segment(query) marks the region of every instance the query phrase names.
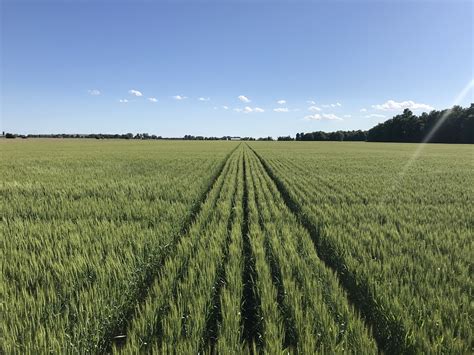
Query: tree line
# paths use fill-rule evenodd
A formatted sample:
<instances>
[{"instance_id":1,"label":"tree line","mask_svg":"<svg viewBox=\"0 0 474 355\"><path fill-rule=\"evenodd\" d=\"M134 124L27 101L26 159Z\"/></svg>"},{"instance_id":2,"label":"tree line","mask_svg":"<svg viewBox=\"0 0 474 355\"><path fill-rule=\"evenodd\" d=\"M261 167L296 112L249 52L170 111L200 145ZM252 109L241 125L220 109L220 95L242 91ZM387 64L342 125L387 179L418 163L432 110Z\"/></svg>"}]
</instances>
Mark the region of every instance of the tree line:
<instances>
[{"instance_id":1,"label":"tree line","mask_svg":"<svg viewBox=\"0 0 474 355\"><path fill-rule=\"evenodd\" d=\"M454 106L453 108L439 111L434 110L429 113L425 112L418 116L413 114L410 110L405 109L402 114L395 116L391 119L377 125L368 131L367 138L368 141L390 142L422 142L426 140L435 143L474 143L474 103L468 108L463 108L460 106Z\"/></svg>"},{"instance_id":2,"label":"tree line","mask_svg":"<svg viewBox=\"0 0 474 355\"><path fill-rule=\"evenodd\" d=\"M460 106L455 106L451 109L439 110L434 110L428 113L425 112L418 116L408 109L388 120L375 126L367 131L347 131L325 132L320 131L296 134L296 140L303 141L358 141L381 142L410 142L417 143L426 141L436 143L474 143L474 103L468 108L464 108ZM290 136L280 137L277 140L293 140Z\"/></svg>"},{"instance_id":3,"label":"tree line","mask_svg":"<svg viewBox=\"0 0 474 355\"><path fill-rule=\"evenodd\" d=\"M367 141L367 132L360 130L354 130L352 131L344 131L328 132L318 131L307 133L296 133L296 140L303 141ZM285 140L284 138L280 140Z\"/></svg>"},{"instance_id":4,"label":"tree line","mask_svg":"<svg viewBox=\"0 0 474 355\"><path fill-rule=\"evenodd\" d=\"M132 134L134 133L118 134L105 134L101 133L95 134L67 134L63 133L59 134L36 134L20 135L11 133L7 133L3 132L3 136L6 138L78 138L101 139L148 139L152 140L161 139L166 139L161 136L145 133L140 133Z\"/></svg>"},{"instance_id":5,"label":"tree line","mask_svg":"<svg viewBox=\"0 0 474 355\"><path fill-rule=\"evenodd\" d=\"M439 111L435 110L428 113L424 112L418 116L408 109L388 120L375 126L367 131L360 130L327 132L321 131L297 133L295 138L289 136L281 136L276 139L280 141L357 141L380 142L408 142L459 143L474 143L474 104L467 108L459 106ZM84 138L107 139L132 139L151 140L168 139L191 140L245 140L274 141L272 136L258 138L225 136L219 137L211 137L187 135L176 138L166 138L152 134L145 133L107 134L38 134L20 135L3 132L2 136L6 138Z\"/></svg>"}]
</instances>

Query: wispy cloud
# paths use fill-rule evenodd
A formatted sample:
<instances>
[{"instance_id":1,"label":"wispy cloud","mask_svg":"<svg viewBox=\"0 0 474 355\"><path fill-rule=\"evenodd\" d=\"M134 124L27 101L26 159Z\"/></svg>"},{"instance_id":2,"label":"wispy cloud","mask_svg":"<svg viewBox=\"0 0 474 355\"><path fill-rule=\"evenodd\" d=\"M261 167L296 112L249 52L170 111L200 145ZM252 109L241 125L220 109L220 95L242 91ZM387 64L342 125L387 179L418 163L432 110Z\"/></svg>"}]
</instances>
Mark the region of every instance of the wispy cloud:
<instances>
[{"instance_id":1,"label":"wispy cloud","mask_svg":"<svg viewBox=\"0 0 474 355\"><path fill-rule=\"evenodd\" d=\"M353 116L350 114L346 114L342 117L346 118L350 118Z\"/></svg>"},{"instance_id":2,"label":"wispy cloud","mask_svg":"<svg viewBox=\"0 0 474 355\"><path fill-rule=\"evenodd\" d=\"M238 98L241 102L248 103L251 101L249 98L243 95L239 95L241 96L238 96Z\"/></svg>"},{"instance_id":3,"label":"wispy cloud","mask_svg":"<svg viewBox=\"0 0 474 355\"><path fill-rule=\"evenodd\" d=\"M338 102L337 103L325 104L321 106L324 108L335 108L343 106Z\"/></svg>"},{"instance_id":4,"label":"wispy cloud","mask_svg":"<svg viewBox=\"0 0 474 355\"><path fill-rule=\"evenodd\" d=\"M129 94L135 96L140 97L144 95L139 91L134 89L133 89L132 89L128 91Z\"/></svg>"},{"instance_id":5,"label":"wispy cloud","mask_svg":"<svg viewBox=\"0 0 474 355\"><path fill-rule=\"evenodd\" d=\"M101 95L101 91L97 89L90 89L92 90L88 90L88 93L93 96L97 96Z\"/></svg>"},{"instance_id":6,"label":"wispy cloud","mask_svg":"<svg viewBox=\"0 0 474 355\"><path fill-rule=\"evenodd\" d=\"M263 108L257 107L251 108L253 107L247 106L242 109L240 108L234 108L233 110L236 112L253 113L261 113L265 111Z\"/></svg>"},{"instance_id":7,"label":"wispy cloud","mask_svg":"<svg viewBox=\"0 0 474 355\"><path fill-rule=\"evenodd\" d=\"M156 98L152 97L151 97L147 99L151 102L157 103L156 102L158 101Z\"/></svg>"},{"instance_id":8,"label":"wispy cloud","mask_svg":"<svg viewBox=\"0 0 474 355\"><path fill-rule=\"evenodd\" d=\"M411 100L398 102L393 100L389 100L382 104L372 105L372 108L377 110L390 111L396 111L408 108L408 109L415 110L431 110L435 109L431 106L427 104L421 103L417 103Z\"/></svg>"},{"instance_id":9,"label":"wispy cloud","mask_svg":"<svg viewBox=\"0 0 474 355\"><path fill-rule=\"evenodd\" d=\"M377 114L373 113L373 114L366 115L365 118L386 118L386 116L382 114Z\"/></svg>"},{"instance_id":10,"label":"wispy cloud","mask_svg":"<svg viewBox=\"0 0 474 355\"><path fill-rule=\"evenodd\" d=\"M286 104L286 100L282 99L280 100L279 100L276 102L280 105L282 105Z\"/></svg>"},{"instance_id":11,"label":"wispy cloud","mask_svg":"<svg viewBox=\"0 0 474 355\"><path fill-rule=\"evenodd\" d=\"M208 96L207 98L203 97L199 97L198 100L199 101L205 102L210 101L210 99Z\"/></svg>"},{"instance_id":12,"label":"wispy cloud","mask_svg":"<svg viewBox=\"0 0 474 355\"><path fill-rule=\"evenodd\" d=\"M344 119L334 114L324 114L322 115L324 119L333 120L342 120Z\"/></svg>"},{"instance_id":13,"label":"wispy cloud","mask_svg":"<svg viewBox=\"0 0 474 355\"><path fill-rule=\"evenodd\" d=\"M188 97L180 95L176 95L172 97L175 98L173 99L180 101L178 100L183 100L187 98Z\"/></svg>"},{"instance_id":14,"label":"wispy cloud","mask_svg":"<svg viewBox=\"0 0 474 355\"><path fill-rule=\"evenodd\" d=\"M308 111L317 112L321 111L321 108L318 107L313 105L313 106L308 107Z\"/></svg>"},{"instance_id":15,"label":"wispy cloud","mask_svg":"<svg viewBox=\"0 0 474 355\"><path fill-rule=\"evenodd\" d=\"M307 100L306 102L311 105L315 105L317 103L313 100Z\"/></svg>"},{"instance_id":16,"label":"wispy cloud","mask_svg":"<svg viewBox=\"0 0 474 355\"><path fill-rule=\"evenodd\" d=\"M315 113L317 114L309 115L305 116L304 119L307 120L342 120L344 119L334 114L321 114Z\"/></svg>"},{"instance_id":17,"label":"wispy cloud","mask_svg":"<svg viewBox=\"0 0 474 355\"><path fill-rule=\"evenodd\" d=\"M273 111L276 112L289 112L289 109L285 107L280 107L278 108L274 108Z\"/></svg>"},{"instance_id":18,"label":"wispy cloud","mask_svg":"<svg viewBox=\"0 0 474 355\"><path fill-rule=\"evenodd\" d=\"M306 120L321 120L322 118L321 114L314 114L312 115L308 115L303 118Z\"/></svg>"},{"instance_id":19,"label":"wispy cloud","mask_svg":"<svg viewBox=\"0 0 474 355\"><path fill-rule=\"evenodd\" d=\"M120 99L119 102L122 103L128 103L128 100L126 99Z\"/></svg>"},{"instance_id":20,"label":"wispy cloud","mask_svg":"<svg viewBox=\"0 0 474 355\"><path fill-rule=\"evenodd\" d=\"M361 107L360 112L367 112L367 109L366 108L362 108Z\"/></svg>"},{"instance_id":21,"label":"wispy cloud","mask_svg":"<svg viewBox=\"0 0 474 355\"><path fill-rule=\"evenodd\" d=\"M230 108L228 106L224 105L221 107L225 110L228 110Z\"/></svg>"}]
</instances>

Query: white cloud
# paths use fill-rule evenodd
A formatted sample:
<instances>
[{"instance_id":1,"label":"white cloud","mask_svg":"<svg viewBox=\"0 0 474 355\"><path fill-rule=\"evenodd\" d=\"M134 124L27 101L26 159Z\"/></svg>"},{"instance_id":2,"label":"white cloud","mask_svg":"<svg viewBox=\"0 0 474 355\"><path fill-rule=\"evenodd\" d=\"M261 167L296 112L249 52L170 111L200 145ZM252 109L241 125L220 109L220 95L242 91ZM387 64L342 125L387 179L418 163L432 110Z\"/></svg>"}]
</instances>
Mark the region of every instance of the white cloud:
<instances>
[{"instance_id":1,"label":"white cloud","mask_svg":"<svg viewBox=\"0 0 474 355\"><path fill-rule=\"evenodd\" d=\"M93 96L97 96L101 95L101 91L97 89L90 89L92 90L88 90L88 93Z\"/></svg>"},{"instance_id":2,"label":"white cloud","mask_svg":"<svg viewBox=\"0 0 474 355\"><path fill-rule=\"evenodd\" d=\"M176 95L172 97L176 100L183 100L187 98L188 97L180 95Z\"/></svg>"},{"instance_id":3,"label":"white cloud","mask_svg":"<svg viewBox=\"0 0 474 355\"><path fill-rule=\"evenodd\" d=\"M201 101L205 102L210 101L210 98L209 97L205 98L203 97L199 97L198 100Z\"/></svg>"},{"instance_id":4,"label":"white cloud","mask_svg":"<svg viewBox=\"0 0 474 355\"><path fill-rule=\"evenodd\" d=\"M324 120L322 119L331 120L343 120L342 118L334 114L315 114L311 115L308 115L303 118L306 120Z\"/></svg>"},{"instance_id":5,"label":"white cloud","mask_svg":"<svg viewBox=\"0 0 474 355\"><path fill-rule=\"evenodd\" d=\"M282 105L286 104L286 100L280 99L282 100L279 100L276 102L280 105Z\"/></svg>"},{"instance_id":6,"label":"white cloud","mask_svg":"<svg viewBox=\"0 0 474 355\"><path fill-rule=\"evenodd\" d=\"M128 100L126 99L120 99L119 102L122 103L128 103Z\"/></svg>"},{"instance_id":7,"label":"white cloud","mask_svg":"<svg viewBox=\"0 0 474 355\"><path fill-rule=\"evenodd\" d=\"M319 114L315 114L311 115L308 115L303 118L306 120L321 120L322 118L323 117Z\"/></svg>"},{"instance_id":8,"label":"white cloud","mask_svg":"<svg viewBox=\"0 0 474 355\"><path fill-rule=\"evenodd\" d=\"M353 116L349 114L347 114L342 117L346 118L350 118Z\"/></svg>"},{"instance_id":9,"label":"white cloud","mask_svg":"<svg viewBox=\"0 0 474 355\"><path fill-rule=\"evenodd\" d=\"M238 96L238 98L241 102L248 103L251 101L249 98L243 95L239 95L241 96Z\"/></svg>"},{"instance_id":10,"label":"white cloud","mask_svg":"<svg viewBox=\"0 0 474 355\"><path fill-rule=\"evenodd\" d=\"M421 103L417 103L411 100L399 102L393 101L395 100L389 100L385 102L386 103L376 105L372 105L372 109L373 108L377 110L389 111L393 111L405 109L407 108L413 110L431 110L435 109L430 105Z\"/></svg>"},{"instance_id":11,"label":"white cloud","mask_svg":"<svg viewBox=\"0 0 474 355\"><path fill-rule=\"evenodd\" d=\"M367 112L367 109L366 108L362 108L361 107L360 112Z\"/></svg>"},{"instance_id":12,"label":"white cloud","mask_svg":"<svg viewBox=\"0 0 474 355\"><path fill-rule=\"evenodd\" d=\"M370 115L366 115L365 118L385 118L386 116L382 114L368 114Z\"/></svg>"},{"instance_id":13,"label":"white cloud","mask_svg":"<svg viewBox=\"0 0 474 355\"><path fill-rule=\"evenodd\" d=\"M235 113L236 112L253 113L253 112L260 113L265 111L265 110L259 107L251 108L253 107L247 106L242 109L238 108L234 108Z\"/></svg>"},{"instance_id":14,"label":"white cloud","mask_svg":"<svg viewBox=\"0 0 474 355\"><path fill-rule=\"evenodd\" d=\"M147 99L151 102L157 103L156 102L158 101L156 98L152 97L151 97Z\"/></svg>"},{"instance_id":15,"label":"white cloud","mask_svg":"<svg viewBox=\"0 0 474 355\"><path fill-rule=\"evenodd\" d=\"M342 105L338 102L336 103L335 103L320 105L324 108L332 108L341 107Z\"/></svg>"},{"instance_id":16,"label":"white cloud","mask_svg":"<svg viewBox=\"0 0 474 355\"><path fill-rule=\"evenodd\" d=\"M128 93L134 96L140 97L144 95L140 92L140 91L132 89L128 91Z\"/></svg>"},{"instance_id":17,"label":"white cloud","mask_svg":"<svg viewBox=\"0 0 474 355\"><path fill-rule=\"evenodd\" d=\"M277 108L273 109L273 111L278 112L289 112L289 109L285 107L279 107L281 108Z\"/></svg>"},{"instance_id":18,"label":"white cloud","mask_svg":"<svg viewBox=\"0 0 474 355\"><path fill-rule=\"evenodd\" d=\"M316 106L312 106L308 107L309 112L310 111L317 112L321 111L321 108L320 108Z\"/></svg>"},{"instance_id":19,"label":"white cloud","mask_svg":"<svg viewBox=\"0 0 474 355\"><path fill-rule=\"evenodd\" d=\"M315 101L311 100L307 100L306 102L311 105L315 105L317 103Z\"/></svg>"},{"instance_id":20,"label":"white cloud","mask_svg":"<svg viewBox=\"0 0 474 355\"><path fill-rule=\"evenodd\" d=\"M342 120L344 119L334 114L322 114L323 118L330 120Z\"/></svg>"},{"instance_id":21,"label":"white cloud","mask_svg":"<svg viewBox=\"0 0 474 355\"><path fill-rule=\"evenodd\" d=\"M230 108L228 106L224 105L221 107L225 110L228 110Z\"/></svg>"}]
</instances>

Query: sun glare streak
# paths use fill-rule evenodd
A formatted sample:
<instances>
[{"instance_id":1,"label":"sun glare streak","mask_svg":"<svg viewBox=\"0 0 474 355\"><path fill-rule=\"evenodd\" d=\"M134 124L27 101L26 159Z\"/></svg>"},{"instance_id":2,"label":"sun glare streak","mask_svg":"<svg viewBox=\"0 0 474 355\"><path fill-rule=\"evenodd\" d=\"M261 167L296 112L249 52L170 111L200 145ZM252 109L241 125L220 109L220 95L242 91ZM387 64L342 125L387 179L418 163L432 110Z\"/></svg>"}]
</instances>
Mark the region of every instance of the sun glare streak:
<instances>
[{"instance_id":1,"label":"sun glare streak","mask_svg":"<svg viewBox=\"0 0 474 355\"><path fill-rule=\"evenodd\" d=\"M451 108L447 109L438 121L432 128L424 138L410 158L400 171L400 172L395 180L391 185L391 190L393 190L403 178L406 174L409 169L418 158L426 146L426 144L430 141L452 112L452 107L459 104L466 96L471 90L474 86L474 79L472 79L459 93L455 98L451 104Z\"/></svg>"}]
</instances>

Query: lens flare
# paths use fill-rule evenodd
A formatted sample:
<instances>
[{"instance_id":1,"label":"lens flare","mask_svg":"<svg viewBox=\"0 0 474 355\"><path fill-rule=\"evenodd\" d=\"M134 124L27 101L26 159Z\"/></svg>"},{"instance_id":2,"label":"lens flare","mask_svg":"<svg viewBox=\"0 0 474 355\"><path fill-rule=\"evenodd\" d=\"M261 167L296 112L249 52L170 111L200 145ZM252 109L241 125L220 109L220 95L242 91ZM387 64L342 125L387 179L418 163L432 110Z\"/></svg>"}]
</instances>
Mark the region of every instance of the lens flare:
<instances>
[{"instance_id":1,"label":"lens flare","mask_svg":"<svg viewBox=\"0 0 474 355\"><path fill-rule=\"evenodd\" d=\"M400 171L398 175L391 185L392 192L398 184L403 178L409 169L418 158L425 148L427 143L431 140L436 133L442 126L446 120L452 112L452 108L446 110L440 118L424 138L410 158ZM459 93L453 101L451 107L458 105L466 96L471 90L474 86L474 79L472 79Z\"/></svg>"}]
</instances>

